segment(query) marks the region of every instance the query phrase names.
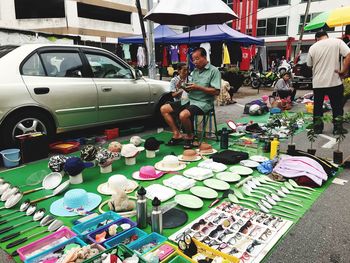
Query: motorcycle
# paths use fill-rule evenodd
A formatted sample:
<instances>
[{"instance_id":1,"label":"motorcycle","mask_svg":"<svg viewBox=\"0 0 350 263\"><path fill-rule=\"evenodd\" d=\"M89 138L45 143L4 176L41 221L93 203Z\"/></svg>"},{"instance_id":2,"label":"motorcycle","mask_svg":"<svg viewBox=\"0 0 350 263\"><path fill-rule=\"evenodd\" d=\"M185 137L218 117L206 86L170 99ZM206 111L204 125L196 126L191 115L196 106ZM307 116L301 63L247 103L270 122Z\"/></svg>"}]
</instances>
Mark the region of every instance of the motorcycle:
<instances>
[{"instance_id":1,"label":"motorcycle","mask_svg":"<svg viewBox=\"0 0 350 263\"><path fill-rule=\"evenodd\" d=\"M268 72L259 73L255 73L256 75L253 79L251 84L253 89L257 89L260 88L261 85L268 87L270 87L274 85L275 83L279 78L278 74L276 72L272 71L268 71Z\"/></svg>"},{"instance_id":2,"label":"motorcycle","mask_svg":"<svg viewBox=\"0 0 350 263\"><path fill-rule=\"evenodd\" d=\"M256 75L256 74L252 68L250 71L244 72L246 73L242 76L244 76L243 85L246 86L250 86L252 81Z\"/></svg>"},{"instance_id":3,"label":"motorcycle","mask_svg":"<svg viewBox=\"0 0 350 263\"><path fill-rule=\"evenodd\" d=\"M288 72L292 72L291 71L294 65L292 61L288 62L285 59L278 68L277 70L281 77L284 73Z\"/></svg>"}]
</instances>

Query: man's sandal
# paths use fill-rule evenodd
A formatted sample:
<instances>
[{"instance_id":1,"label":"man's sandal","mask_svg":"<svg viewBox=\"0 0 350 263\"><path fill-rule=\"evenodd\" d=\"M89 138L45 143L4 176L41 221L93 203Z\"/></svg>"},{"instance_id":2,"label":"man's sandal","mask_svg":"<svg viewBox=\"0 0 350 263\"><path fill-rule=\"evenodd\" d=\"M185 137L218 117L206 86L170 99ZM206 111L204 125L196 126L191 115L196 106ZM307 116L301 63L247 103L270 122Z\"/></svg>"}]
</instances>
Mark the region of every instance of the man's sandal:
<instances>
[{"instance_id":1,"label":"man's sandal","mask_svg":"<svg viewBox=\"0 0 350 263\"><path fill-rule=\"evenodd\" d=\"M172 146L179 145L182 141L183 143L183 138L172 138L168 141L167 146Z\"/></svg>"}]
</instances>

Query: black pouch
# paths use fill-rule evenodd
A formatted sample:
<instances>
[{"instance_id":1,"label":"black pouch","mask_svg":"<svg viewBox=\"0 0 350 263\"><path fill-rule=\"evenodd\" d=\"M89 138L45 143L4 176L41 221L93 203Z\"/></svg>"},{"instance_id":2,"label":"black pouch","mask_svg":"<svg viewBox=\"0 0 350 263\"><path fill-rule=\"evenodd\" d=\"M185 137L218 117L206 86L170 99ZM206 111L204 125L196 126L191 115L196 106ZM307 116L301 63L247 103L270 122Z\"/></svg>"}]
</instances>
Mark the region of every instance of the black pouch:
<instances>
[{"instance_id":1,"label":"black pouch","mask_svg":"<svg viewBox=\"0 0 350 263\"><path fill-rule=\"evenodd\" d=\"M217 153L214 154L210 157L214 160L213 161L225 164L236 164L240 162L241 160L245 160L249 158L249 154L245 152L229 150L224 150L224 151Z\"/></svg>"}]
</instances>

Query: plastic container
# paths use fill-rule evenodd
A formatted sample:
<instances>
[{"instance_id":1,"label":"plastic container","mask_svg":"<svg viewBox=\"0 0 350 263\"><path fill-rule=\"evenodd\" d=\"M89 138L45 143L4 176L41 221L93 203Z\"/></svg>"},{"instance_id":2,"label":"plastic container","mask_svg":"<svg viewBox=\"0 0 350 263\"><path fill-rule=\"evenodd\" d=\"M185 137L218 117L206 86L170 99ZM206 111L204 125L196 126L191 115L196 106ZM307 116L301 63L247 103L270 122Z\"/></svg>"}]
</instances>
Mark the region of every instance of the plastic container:
<instances>
[{"instance_id":1,"label":"plastic container","mask_svg":"<svg viewBox=\"0 0 350 263\"><path fill-rule=\"evenodd\" d=\"M122 261L129 257L133 256L135 254L132 250L125 246L121 244L114 248L111 248L104 251L94 257L91 258L85 261L84 262L84 263L88 263L101 262L101 255L104 254L110 254L117 255L118 258ZM147 263L142 257L138 255L139 259L139 263Z\"/></svg>"},{"instance_id":2,"label":"plastic container","mask_svg":"<svg viewBox=\"0 0 350 263\"><path fill-rule=\"evenodd\" d=\"M28 263L35 263L46 256L65 247L66 245L75 243L80 245L81 246L86 246L87 244L79 238L78 237L74 237L58 245L54 246L49 249L45 250L34 256L30 257L23 262Z\"/></svg>"},{"instance_id":3,"label":"plastic container","mask_svg":"<svg viewBox=\"0 0 350 263\"><path fill-rule=\"evenodd\" d=\"M55 245L57 245L77 236L77 235L68 228L64 227L58 231L46 236L31 243L18 249L17 251L19 255L21 260L25 260L29 254L31 258L33 256L35 255L31 255L34 252L40 249L41 251L43 247L50 245L52 246L52 243L57 242L62 239L64 238L65 240Z\"/></svg>"},{"instance_id":4,"label":"plastic container","mask_svg":"<svg viewBox=\"0 0 350 263\"><path fill-rule=\"evenodd\" d=\"M20 157L20 150L18 149L7 149L0 152L1 156L2 154L3 159L4 167L9 168L15 167L19 165Z\"/></svg>"},{"instance_id":5,"label":"plastic container","mask_svg":"<svg viewBox=\"0 0 350 263\"><path fill-rule=\"evenodd\" d=\"M124 240L129 238L134 235L137 235L138 237L136 240L132 241L128 244L123 244L126 245L128 247L135 242L140 240L148 235L147 233L143 231L136 227L124 232L124 233L110 239L109 241L105 242L104 246L108 249L116 246L122 243Z\"/></svg>"},{"instance_id":6,"label":"plastic container","mask_svg":"<svg viewBox=\"0 0 350 263\"><path fill-rule=\"evenodd\" d=\"M280 143L277 137L275 137L272 142L271 140L270 155L270 160L272 160L279 155L279 149Z\"/></svg>"},{"instance_id":7,"label":"plastic container","mask_svg":"<svg viewBox=\"0 0 350 263\"><path fill-rule=\"evenodd\" d=\"M142 239L135 242L128 247L133 250L139 254L142 255L157 247L161 244L167 240L167 238L154 232ZM150 243L154 243L154 245L148 249L141 252L137 251L139 249L143 246Z\"/></svg>"},{"instance_id":8,"label":"plastic container","mask_svg":"<svg viewBox=\"0 0 350 263\"><path fill-rule=\"evenodd\" d=\"M64 142L60 141L61 142L56 142L49 145L50 151L58 153L67 154L74 152L79 150L80 144L79 142L75 141Z\"/></svg>"},{"instance_id":9,"label":"plastic container","mask_svg":"<svg viewBox=\"0 0 350 263\"><path fill-rule=\"evenodd\" d=\"M172 248L174 250L167 252L165 249L165 252L163 247L163 254L164 252L166 253L164 256L164 254L158 259L162 260L159 262L168 262L177 255L176 253L177 247L172 244L168 242L164 242L159 246L156 248L155 248L148 252L144 255L143 254L144 259L148 260L153 254L157 255L157 250L160 249L161 249L161 247L165 245Z\"/></svg>"},{"instance_id":10,"label":"plastic container","mask_svg":"<svg viewBox=\"0 0 350 263\"><path fill-rule=\"evenodd\" d=\"M86 237L89 242L99 244L104 246L105 243L115 237L120 235L120 234L124 233L128 230L135 227L136 225L136 223L127 218L121 218L100 228L99 229L89 233ZM119 232L115 235L105 239L104 241L100 242L96 242L95 237L96 235L108 230L109 226L113 225L114 224L118 225L125 224L130 224L130 228L123 231Z\"/></svg>"},{"instance_id":11,"label":"plastic container","mask_svg":"<svg viewBox=\"0 0 350 263\"><path fill-rule=\"evenodd\" d=\"M119 137L119 128L115 128L113 129L106 129L104 132L105 136L106 134L107 140L111 140L116 138Z\"/></svg>"},{"instance_id":12,"label":"plastic container","mask_svg":"<svg viewBox=\"0 0 350 263\"><path fill-rule=\"evenodd\" d=\"M91 219L87 221L76 225L72 227L72 230L80 237L85 239L86 235L93 231L97 230L103 227L104 226L97 226L101 223L106 220L110 220L115 221L121 218L121 216L113 211L109 211Z\"/></svg>"},{"instance_id":13,"label":"plastic container","mask_svg":"<svg viewBox=\"0 0 350 263\"><path fill-rule=\"evenodd\" d=\"M179 255L178 255L169 261L167 262L172 263L187 263L191 262L184 258Z\"/></svg>"}]
</instances>

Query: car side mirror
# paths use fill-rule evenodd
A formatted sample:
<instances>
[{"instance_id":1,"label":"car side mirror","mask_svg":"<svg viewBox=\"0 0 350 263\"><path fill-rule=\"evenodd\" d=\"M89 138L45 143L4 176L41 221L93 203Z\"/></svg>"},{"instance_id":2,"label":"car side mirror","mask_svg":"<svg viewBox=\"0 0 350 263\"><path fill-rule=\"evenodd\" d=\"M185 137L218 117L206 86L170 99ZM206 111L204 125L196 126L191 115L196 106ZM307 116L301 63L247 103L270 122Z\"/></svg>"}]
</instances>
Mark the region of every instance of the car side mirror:
<instances>
[{"instance_id":1,"label":"car side mirror","mask_svg":"<svg viewBox=\"0 0 350 263\"><path fill-rule=\"evenodd\" d=\"M136 79L139 79L143 77L142 71L138 69L136 69Z\"/></svg>"}]
</instances>

